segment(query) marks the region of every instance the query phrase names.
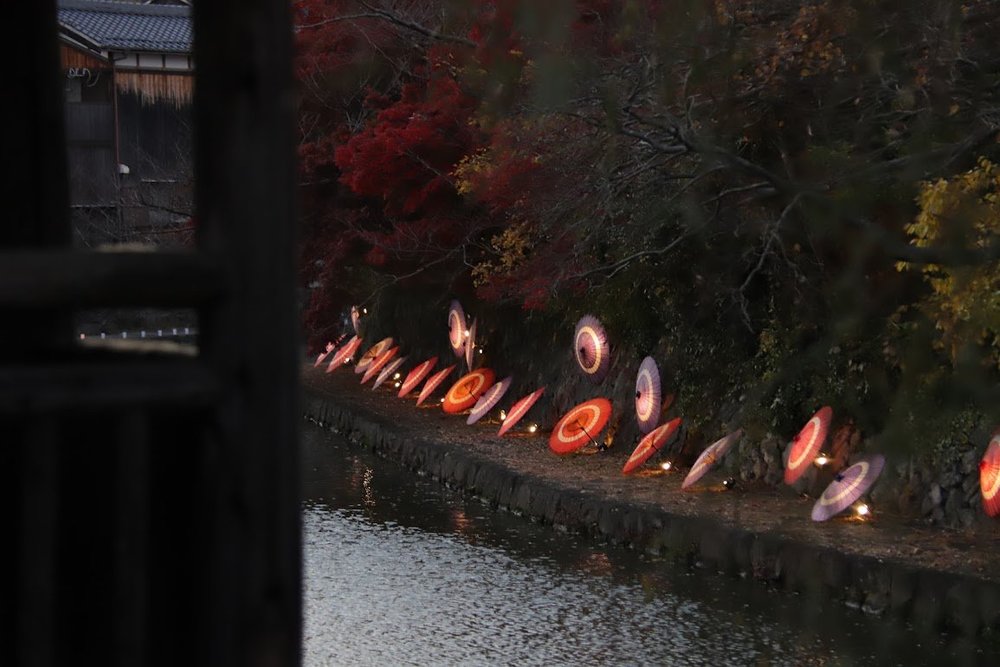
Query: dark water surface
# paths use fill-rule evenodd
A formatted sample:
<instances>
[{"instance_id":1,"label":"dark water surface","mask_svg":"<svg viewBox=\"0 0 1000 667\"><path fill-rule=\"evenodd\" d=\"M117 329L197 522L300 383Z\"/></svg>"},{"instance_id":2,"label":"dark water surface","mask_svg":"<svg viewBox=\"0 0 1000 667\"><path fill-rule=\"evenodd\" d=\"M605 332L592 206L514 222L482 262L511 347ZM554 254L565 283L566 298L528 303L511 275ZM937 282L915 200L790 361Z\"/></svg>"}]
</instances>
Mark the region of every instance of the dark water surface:
<instances>
[{"instance_id":1,"label":"dark water surface","mask_svg":"<svg viewBox=\"0 0 1000 667\"><path fill-rule=\"evenodd\" d=\"M770 591L758 583L676 565L662 559L565 533L492 508L346 443L339 437L307 424L303 431L305 600L304 652L306 665L892 665L996 665L971 641L917 631L837 605Z\"/></svg>"}]
</instances>

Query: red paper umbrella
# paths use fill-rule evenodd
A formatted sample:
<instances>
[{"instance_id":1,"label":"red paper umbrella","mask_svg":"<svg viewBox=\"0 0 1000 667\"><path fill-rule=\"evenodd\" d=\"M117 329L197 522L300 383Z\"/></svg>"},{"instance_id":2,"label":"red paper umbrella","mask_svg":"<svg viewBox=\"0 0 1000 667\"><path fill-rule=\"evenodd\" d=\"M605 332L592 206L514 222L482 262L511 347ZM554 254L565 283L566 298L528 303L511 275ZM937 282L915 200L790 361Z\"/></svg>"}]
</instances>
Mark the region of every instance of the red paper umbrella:
<instances>
[{"instance_id":1,"label":"red paper umbrella","mask_svg":"<svg viewBox=\"0 0 1000 667\"><path fill-rule=\"evenodd\" d=\"M400 366L406 361L406 357L401 357L392 361L385 366L376 378L372 388L373 391L383 384L387 379L395 373Z\"/></svg>"},{"instance_id":2,"label":"red paper umbrella","mask_svg":"<svg viewBox=\"0 0 1000 667\"><path fill-rule=\"evenodd\" d=\"M473 406L484 392L493 384L495 375L491 369L484 368L475 370L463 377L450 388L446 395L442 406L445 412L454 414L463 411Z\"/></svg>"},{"instance_id":3,"label":"red paper umbrella","mask_svg":"<svg viewBox=\"0 0 1000 667\"><path fill-rule=\"evenodd\" d=\"M739 439L742 435L742 429L737 430L721 438L704 450L695 462L682 484L681 488L686 489L703 477L729 450Z\"/></svg>"},{"instance_id":4,"label":"red paper umbrella","mask_svg":"<svg viewBox=\"0 0 1000 667\"><path fill-rule=\"evenodd\" d=\"M456 367L456 365L451 365L433 375L428 379L418 395L418 399L416 405L421 405Z\"/></svg>"},{"instance_id":5,"label":"red paper umbrella","mask_svg":"<svg viewBox=\"0 0 1000 667\"><path fill-rule=\"evenodd\" d=\"M805 425L795 438L791 447L785 469L784 480L786 484L794 484L801 476L816 457L826 437L832 417L832 409L828 406L823 406Z\"/></svg>"},{"instance_id":6,"label":"red paper umbrella","mask_svg":"<svg viewBox=\"0 0 1000 667\"><path fill-rule=\"evenodd\" d=\"M351 306L350 317L352 326L356 334L360 334L360 314L356 306Z\"/></svg>"},{"instance_id":7,"label":"red paper umbrella","mask_svg":"<svg viewBox=\"0 0 1000 667\"><path fill-rule=\"evenodd\" d=\"M320 353L314 363L314 367L318 367L323 361L335 348L334 342L328 342L325 347L324 352Z\"/></svg>"},{"instance_id":8,"label":"red paper umbrella","mask_svg":"<svg viewBox=\"0 0 1000 667\"><path fill-rule=\"evenodd\" d=\"M606 332L597 319L590 315L586 315L579 320L576 327L574 339L574 353L577 361L583 371L595 382L600 382L606 374L610 365L610 353Z\"/></svg>"},{"instance_id":9,"label":"red paper umbrella","mask_svg":"<svg viewBox=\"0 0 1000 667\"><path fill-rule=\"evenodd\" d=\"M476 342L477 321L474 319L469 329L469 333L465 345L465 359L470 373L473 369L474 357Z\"/></svg>"},{"instance_id":10,"label":"red paper umbrella","mask_svg":"<svg viewBox=\"0 0 1000 667\"><path fill-rule=\"evenodd\" d=\"M564 415L556 425L549 439L550 448L557 454L567 454L575 451L589 442L596 442L597 437L606 425L611 415L612 407L610 401L604 398L596 398L577 405Z\"/></svg>"},{"instance_id":11,"label":"red paper umbrella","mask_svg":"<svg viewBox=\"0 0 1000 667\"><path fill-rule=\"evenodd\" d=\"M662 425L648 433L639 443L624 465L622 472L626 474L631 473L642 465L667 442L680 426L682 420L678 417Z\"/></svg>"},{"instance_id":12,"label":"red paper umbrella","mask_svg":"<svg viewBox=\"0 0 1000 667\"><path fill-rule=\"evenodd\" d=\"M647 433L655 428L659 419L661 404L661 391L660 380L657 366L652 357L647 356L640 365L636 381L636 395L635 402L637 419L641 431Z\"/></svg>"},{"instance_id":13,"label":"red paper umbrella","mask_svg":"<svg viewBox=\"0 0 1000 667\"><path fill-rule=\"evenodd\" d=\"M412 391L429 373L436 364L438 359L437 357L433 357L423 362L410 371L402 384L398 395L400 398L404 397Z\"/></svg>"},{"instance_id":14,"label":"red paper umbrella","mask_svg":"<svg viewBox=\"0 0 1000 667\"><path fill-rule=\"evenodd\" d=\"M980 483L984 509L988 516L995 517L1000 513L1000 431L997 431L991 438L980 464Z\"/></svg>"},{"instance_id":15,"label":"red paper umbrella","mask_svg":"<svg viewBox=\"0 0 1000 667\"><path fill-rule=\"evenodd\" d=\"M461 305L456 299L451 302L448 314L449 342L456 356L462 357L465 343L466 320L464 312Z\"/></svg>"},{"instance_id":16,"label":"red paper umbrella","mask_svg":"<svg viewBox=\"0 0 1000 667\"><path fill-rule=\"evenodd\" d=\"M884 466L885 461L883 456L875 454L852 465L840 472L825 490L814 506L811 515L813 521L824 521L836 515L851 505L869 489L879 476Z\"/></svg>"},{"instance_id":17,"label":"red paper umbrella","mask_svg":"<svg viewBox=\"0 0 1000 667\"><path fill-rule=\"evenodd\" d=\"M392 346L393 340L391 337L387 337L377 343L368 350L364 354L359 360L355 367L355 373L360 374L366 372L371 363L388 349Z\"/></svg>"},{"instance_id":18,"label":"red paper umbrella","mask_svg":"<svg viewBox=\"0 0 1000 667\"><path fill-rule=\"evenodd\" d=\"M546 388L542 387L537 390L520 399L511 407L503 421L498 432L498 436L502 436L522 419L542 395Z\"/></svg>"},{"instance_id":19,"label":"red paper umbrella","mask_svg":"<svg viewBox=\"0 0 1000 667\"><path fill-rule=\"evenodd\" d=\"M509 388L513 378L509 376L499 382L493 385L483 393L475 404L467 420L467 424L471 425L475 423L491 410L501 399Z\"/></svg>"},{"instance_id":20,"label":"red paper umbrella","mask_svg":"<svg viewBox=\"0 0 1000 667\"><path fill-rule=\"evenodd\" d=\"M385 351L379 355L369 364L362 377L361 381L362 385L375 376L389 361L393 359L399 350L399 346L395 346Z\"/></svg>"},{"instance_id":21,"label":"red paper umbrella","mask_svg":"<svg viewBox=\"0 0 1000 667\"><path fill-rule=\"evenodd\" d=\"M331 372L345 363L356 353L362 343L362 339L355 335L341 348L334 354L325 372Z\"/></svg>"}]
</instances>

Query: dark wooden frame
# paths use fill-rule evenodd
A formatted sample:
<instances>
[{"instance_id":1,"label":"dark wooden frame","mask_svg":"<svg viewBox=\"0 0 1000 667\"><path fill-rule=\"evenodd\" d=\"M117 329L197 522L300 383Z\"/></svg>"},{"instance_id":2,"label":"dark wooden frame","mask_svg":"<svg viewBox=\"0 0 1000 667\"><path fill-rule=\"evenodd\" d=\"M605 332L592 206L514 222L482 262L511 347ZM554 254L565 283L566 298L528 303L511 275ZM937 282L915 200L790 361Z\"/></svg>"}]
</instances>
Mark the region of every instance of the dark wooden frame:
<instances>
[{"instance_id":1,"label":"dark wooden frame","mask_svg":"<svg viewBox=\"0 0 1000 667\"><path fill-rule=\"evenodd\" d=\"M294 161L290 7L287 0L215 0L194 4L196 78L195 89L197 250L190 254L95 253L70 249L65 148L63 143L55 0L21 6L23 21L10 37L20 60L4 111L9 140L4 152L15 174L3 182L8 218L0 228L0 509L13 539L12 560L0 589L3 633L2 664L298 665L300 658L300 538L297 422L297 323L294 298ZM70 326L76 308L180 306L198 308L200 331L197 353L178 356L137 347L95 348L78 345Z\"/></svg>"}]
</instances>

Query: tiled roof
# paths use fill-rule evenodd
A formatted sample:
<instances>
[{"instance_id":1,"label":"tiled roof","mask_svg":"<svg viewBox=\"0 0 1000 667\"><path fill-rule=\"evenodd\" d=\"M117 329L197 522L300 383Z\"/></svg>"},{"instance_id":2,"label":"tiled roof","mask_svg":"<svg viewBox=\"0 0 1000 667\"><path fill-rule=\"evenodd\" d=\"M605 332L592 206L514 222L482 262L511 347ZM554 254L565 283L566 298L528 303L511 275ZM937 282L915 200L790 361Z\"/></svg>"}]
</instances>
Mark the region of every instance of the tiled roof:
<instances>
[{"instance_id":1,"label":"tiled roof","mask_svg":"<svg viewBox=\"0 0 1000 667\"><path fill-rule=\"evenodd\" d=\"M99 0L58 0L58 18L60 27L81 35L102 50L121 51L145 51L175 53L190 53L192 49L192 27L189 6L147 5Z\"/></svg>"}]
</instances>

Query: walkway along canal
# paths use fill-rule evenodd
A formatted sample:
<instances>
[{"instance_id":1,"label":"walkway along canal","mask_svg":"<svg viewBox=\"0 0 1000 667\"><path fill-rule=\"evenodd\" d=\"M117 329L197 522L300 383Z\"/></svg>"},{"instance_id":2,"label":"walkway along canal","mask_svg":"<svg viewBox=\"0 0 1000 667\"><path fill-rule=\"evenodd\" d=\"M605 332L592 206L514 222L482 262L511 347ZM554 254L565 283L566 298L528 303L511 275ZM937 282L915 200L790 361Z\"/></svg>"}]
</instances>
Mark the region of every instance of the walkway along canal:
<instances>
[{"instance_id":1,"label":"walkway along canal","mask_svg":"<svg viewBox=\"0 0 1000 667\"><path fill-rule=\"evenodd\" d=\"M674 575L740 598L739 590L769 591L782 588L797 595L779 595L778 606L790 604L803 619L821 613L823 621L809 631L836 633L834 618L841 614L880 635L893 636L900 621L914 625L924 640L949 627L948 641L970 665L995 657L998 604L997 575L986 567L995 561L995 543L964 542L961 535L874 522L863 524L839 522L818 526L808 520L808 503L789 496L741 492L697 494L679 492L679 480L659 477L622 478L619 462L604 455L557 458L549 452L543 438L499 441L488 426L478 429L436 410L415 410L408 401L358 387L356 378L304 371L306 416L342 433L350 441L464 491L493 506L585 534L577 538L603 553L618 550L648 564L675 587ZM752 596L756 623L776 618L756 609L760 602ZM525 517L506 517L521 526L513 531L529 530ZM307 512L307 540L313 540L313 517ZM628 552L606 543L635 547ZM934 655L925 645L920 655ZM538 553L557 560L557 553ZM867 640L855 646L876 646Z\"/></svg>"}]
</instances>

